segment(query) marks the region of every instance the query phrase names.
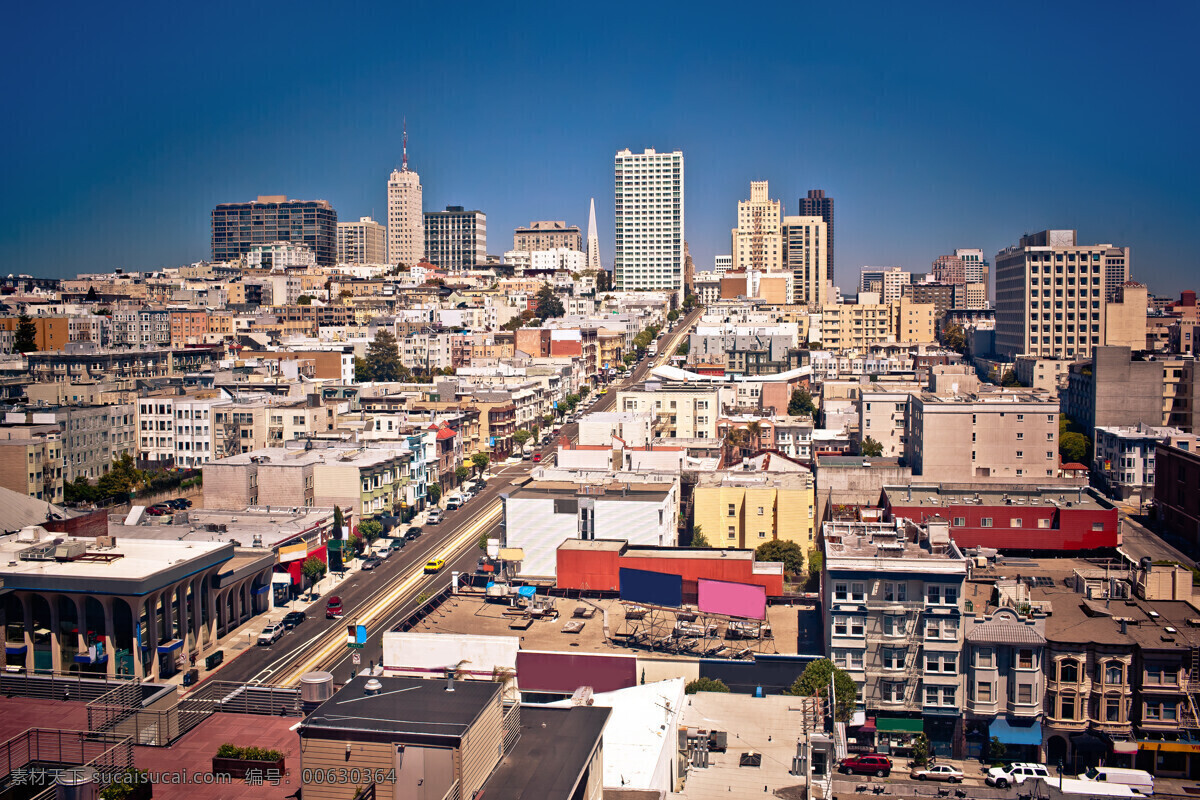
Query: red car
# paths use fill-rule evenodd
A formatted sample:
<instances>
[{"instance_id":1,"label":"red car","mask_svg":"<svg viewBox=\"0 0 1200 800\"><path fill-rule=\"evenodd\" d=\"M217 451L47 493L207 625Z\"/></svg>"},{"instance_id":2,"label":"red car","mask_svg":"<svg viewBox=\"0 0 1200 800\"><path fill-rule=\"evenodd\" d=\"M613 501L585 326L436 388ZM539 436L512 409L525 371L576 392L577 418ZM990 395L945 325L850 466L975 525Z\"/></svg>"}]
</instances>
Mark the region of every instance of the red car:
<instances>
[{"instance_id":1,"label":"red car","mask_svg":"<svg viewBox=\"0 0 1200 800\"><path fill-rule=\"evenodd\" d=\"M335 619L343 616L343 608L341 598L338 596L332 596L327 603L327 619Z\"/></svg>"},{"instance_id":2,"label":"red car","mask_svg":"<svg viewBox=\"0 0 1200 800\"><path fill-rule=\"evenodd\" d=\"M842 761L839 769L844 775L853 773L871 775L878 777L885 777L889 775L892 768L892 762L888 757L876 754L863 754L852 756Z\"/></svg>"}]
</instances>

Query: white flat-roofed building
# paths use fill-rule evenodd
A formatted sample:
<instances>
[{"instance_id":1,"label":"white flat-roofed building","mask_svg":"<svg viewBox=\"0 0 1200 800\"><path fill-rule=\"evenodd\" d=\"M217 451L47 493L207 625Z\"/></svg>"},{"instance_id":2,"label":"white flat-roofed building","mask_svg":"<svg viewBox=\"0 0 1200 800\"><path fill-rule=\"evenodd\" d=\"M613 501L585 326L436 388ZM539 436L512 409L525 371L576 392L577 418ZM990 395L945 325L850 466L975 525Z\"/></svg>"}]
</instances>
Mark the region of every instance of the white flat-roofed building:
<instances>
[{"instance_id":1,"label":"white flat-roofed building","mask_svg":"<svg viewBox=\"0 0 1200 800\"><path fill-rule=\"evenodd\" d=\"M625 149L615 155L615 233L614 284L618 291L664 290L677 293L683 286L685 225L684 208L684 160L682 152L658 153L653 149L647 149L640 155Z\"/></svg>"},{"instance_id":2,"label":"white flat-roofed building","mask_svg":"<svg viewBox=\"0 0 1200 800\"><path fill-rule=\"evenodd\" d=\"M1106 494L1114 499L1141 502L1152 500L1155 483L1155 457L1157 446L1163 442L1195 452L1200 448L1200 437L1177 429L1141 424L1127 427L1113 426L1095 428L1095 441L1093 471L1100 479Z\"/></svg>"}]
</instances>

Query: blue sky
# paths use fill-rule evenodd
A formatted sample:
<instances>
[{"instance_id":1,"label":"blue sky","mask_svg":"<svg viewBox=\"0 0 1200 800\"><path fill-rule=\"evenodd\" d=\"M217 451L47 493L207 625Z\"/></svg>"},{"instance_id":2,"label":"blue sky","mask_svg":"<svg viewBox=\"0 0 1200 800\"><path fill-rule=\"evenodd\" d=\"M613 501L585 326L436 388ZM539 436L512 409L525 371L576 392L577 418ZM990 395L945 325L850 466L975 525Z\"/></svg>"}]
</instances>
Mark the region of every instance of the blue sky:
<instances>
[{"instance_id":1,"label":"blue sky","mask_svg":"<svg viewBox=\"0 0 1200 800\"><path fill-rule=\"evenodd\" d=\"M612 264L612 155L620 148L682 149L686 158L686 234L700 269L729 249L729 230L752 179L767 179L788 212L809 188L823 188L837 201L837 282L850 287L860 266L894 264L921 270L954 247L982 247L990 256L1029 230L1077 227L1081 240L1133 246L1133 275L1164 295L1195 284L1200 250L1200 161L1194 42L1200 4L1022 3L720 5L312 3L17 5L9 11L4 67L8 122L0 127L0 270L45 275L172 266L208 257L211 206L273 193L330 200L342 219L384 215L386 176L400 161L401 119L408 117L411 166L421 173L427 210L462 204L488 213L490 253L509 249L513 227L535 219L564 219L585 228L589 197L596 197L603 261Z\"/></svg>"}]
</instances>

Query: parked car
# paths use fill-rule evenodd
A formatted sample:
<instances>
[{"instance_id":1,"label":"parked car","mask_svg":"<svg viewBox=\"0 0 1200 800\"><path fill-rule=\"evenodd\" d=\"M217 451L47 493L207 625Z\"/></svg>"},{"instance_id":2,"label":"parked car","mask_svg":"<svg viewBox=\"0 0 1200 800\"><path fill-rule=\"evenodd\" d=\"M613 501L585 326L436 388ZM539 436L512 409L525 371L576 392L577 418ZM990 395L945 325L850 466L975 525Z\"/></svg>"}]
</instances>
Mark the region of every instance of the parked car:
<instances>
[{"instance_id":1,"label":"parked car","mask_svg":"<svg viewBox=\"0 0 1200 800\"><path fill-rule=\"evenodd\" d=\"M539 463L542 459L542 454L539 452L535 452L532 457L532 463Z\"/></svg>"},{"instance_id":2,"label":"parked car","mask_svg":"<svg viewBox=\"0 0 1200 800\"><path fill-rule=\"evenodd\" d=\"M343 608L340 596L331 596L327 603L326 615L327 619L335 619L343 616Z\"/></svg>"},{"instance_id":3,"label":"parked car","mask_svg":"<svg viewBox=\"0 0 1200 800\"><path fill-rule=\"evenodd\" d=\"M407 540L403 537L397 536L390 539L389 552L391 554L395 554L404 548Z\"/></svg>"},{"instance_id":4,"label":"parked car","mask_svg":"<svg viewBox=\"0 0 1200 800\"><path fill-rule=\"evenodd\" d=\"M1003 788L1013 785L1019 785L1030 779L1049 779L1050 775L1048 769L1045 765L1026 762L1015 762L1002 767L996 767L989 769L985 781L988 785Z\"/></svg>"},{"instance_id":5,"label":"parked car","mask_svg":"<svg viewBox=\"0 0 1200 800\"><path fill-rule=\"evenodd\" d=\"M163 504L157 504L149 507L145 510L145 514L149 516L157 516L168 515L172 513L173 509Z\"/></svg>"},{"instance_id":6,"label":"parked car","mask_svg":"<svg viewBox=\"0 0 1200 800\"><path fill-rule=\"evenodd\" d=\"M442 511L436 507L428 512L426 520L426 524L439 524L443 519Z\"/></svg>"},{"instance_id":7,"label":"parked car","mask_svg":"<svg viewBox=\"0 0 1200 800\"><path fill-rule=\"evenodd\" d=\"M362 566L362 570L373 570L382 565L383 561L379 557L372 555L364 560Z\"/></svg>"},{"instance_id":8,"label":"parked car","mask_svg":"<svg viewBox=\"0 0 1200 800\"><path fill-rule=\"evenodd\" d=\"M844 774L862 774L873 775L877 777L885 777L890 774L892 767L892 762L887 756L876 754L861 754L844 759L840 766L840 771Z\"/></svg>"},{"instance_id":9,"label":"parked car","mask_svg":"<svg viewBox=\"0 0 1200 800\"><path fill-rule=\"evenodd\" d=\"M166 505L177 510L185 510L192 507L193 503L185 498L176 498L163 503Z\"/></svg>"},{"instance_id":10,"label":"parked car","mask_svg":"<svg viewBox=\"0 0 1200 800\"><path fill-rule=\"evenodd\" d=\"M284 626L280 623L273 623L265 626L260 633L258 637L257 644L261 646L269 646L278 640L284 634Z\"/></svg>"},{"instance_id":11,"label":"parked car","mask_svg":"<svg viewBox=\"0 0 1200 800\"><path fill-rule=\"evenodd\" d=\"M947 764L938 764L910 770L910 778L922 781L943 781L953 783L962 782L964 775L963 771Z\"/></svg>"},{"instance_id":12,"label":"parked car","mask_svg":"<svg viewBox=\"0 0 1200 800\"><path fill-rule=\"evenodd\" d=\"M412 541L420 537L422 533L422 528L418 527L411 527L404 535L404 541Z\"/></svg>"},{"instance_id":13,"label":"parked car","mask_svg":"<svg viewBox=\"0 0 1200 800\"><path fill-rule=\"evenodd\" d=\"M285 630L291 630L306 620L306 613L302 611L292 611L285 615L281 621Z\"/></svg>"},{"instance_id":14,"label":"parked car","mask_svg":"<svg viewBox=\"0 0 1200 800\"><path fill-rule=\"evenodd\" d=\"M1079 780L1085 780L1113 784L1123 784L1142 794L1154 794L1154 776L1144 770L1103 766L1089 768L1085 773L1078 775Z\"/></svg>"},{"instance_id":15,"label":"parked car","mask_svg":"<svg viewBox=\"0 0 1200 800\"><path fill-rule=\"evenodd\" d=\"M429 561L428 561L424 568L424 572L427 574L439 573L445 567L445 561L442 559L434 559Z\"/></svg>"},{"instance_id":16,"label":"parked car","mask_svg":"<svg viewBox=\"0 0 1200 800\"><path fill-rule=\"evenodd\" d=\"M455 510L462 507L464 501L461 494L456 493L449 496L446 501L446 510Z\"/></svg>"}]
</instances>

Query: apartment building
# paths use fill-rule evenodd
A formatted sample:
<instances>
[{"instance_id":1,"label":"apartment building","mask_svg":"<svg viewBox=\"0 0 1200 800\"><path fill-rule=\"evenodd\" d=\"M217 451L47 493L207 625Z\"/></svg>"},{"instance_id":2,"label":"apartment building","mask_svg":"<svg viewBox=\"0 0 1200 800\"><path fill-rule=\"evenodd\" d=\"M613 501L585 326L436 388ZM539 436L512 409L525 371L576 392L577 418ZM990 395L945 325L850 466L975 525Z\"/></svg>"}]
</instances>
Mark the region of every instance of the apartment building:
<instances>
[{"instance_id":1,"label":"apartment building","mask_svg":"<svg viewBox=\"0 0 1200 800\"><path fill-rule=\"evenodd\" d=\"M1010 482L1055 482L1058 464L1059 409L1057 401L1047 395L1026 391L981 391L960 395L935 395L924 391L912 396L906 458L915 475L925 481L1004 480Z\"/></svg>"},{"instance_id":2,"label":"apartment building","mask_svg":"<svg viewBox=\"0 0 1200 800\"><path fill-rule=\"evenodd\" d=\"M832 283L835 279L834 240L835 236L834 221L834 198L826 196L824 190L809 190L806 196L798 199L798 215L805 217L820 217L825 225L825 264L824 269L825 279Z\"/></svg>"},{"instance_id":3,"label":"apartment building","mask_svg":"<svg viewBox=\"0 0 1200 800\"><path fill-rule=\"evenodd\" d=\"M172 338L172 312L167 309L155 309L142 307L118 306L113 309L111 317L111 341L114 346L136 348L170 347Z\"/></svg>"},{"instance_id":4,"label":"apartment building","mask_svg":"<svg viewBox=\"0 0 1200 800\"><path fill-rule=\"evenodd\" d=\"M28 497L56 504L63 503L64 472L60 431L56 425L0 426L0 486Z\"/></svg>"},{"instance_id":5,"label":"apartment building","mask_svg":"<svg viewBox=\"0 0 1200 800\"><path fill-rule=\"evenodd\" d=\"M34 345L36 351L51 351L63 349L71 339L69 324L72 318L64 317L39 316L30 318L35 330ZM7 353L15 352L13 345L21 317L0 317L0 351Z\"/></svg>"},{"instance_id":6,"label":"apartment building","mask_svg":"<svg viewBox=\"0 0 1200 800\"><path fill-rule=\"evenodd\" d=\"M342 264L387 264L387 227L373 220L370 216L363 216L356 222L339 222L336 229L337 237L337 263Z\"/></svg>"},{"instance_id":7,"label":"apartment building","mask_svg":"<svg viewBox=\"0 0 1200 800\"><path fill-rule=\"evenodd\" d=\"M487 262L486 214L477 210L468 211L462 206L447 206L445 211L424 212L424 230L425 260L445 270L456 271L471 270Z\"/></svg>"},{"instance_id":8,"label":"apartment building","mask_svg":"<svg viewBox=\"0 0 1200 800\"><path fill-rule=\"evenodd\" d=\"M718 438L717 424L722 408L722 390L708 387L667 385L649 382L639 389L621 390L617 393L616 410L623 412L650 413L654 415L654 430L657 438Z\"/></svg>"},{"instance_id":9,"label":"apartment building","mask_svg":"<svg viewBox=\"0 0 1200 800\"><path fill-rule=\"evenodd\" d=\"M891 303L868 302L853 304L826 304L821 311L821 343L833 350L867 350L873 345L892 342L906 344L933 343L936 339L935 310L933 304L915 303L906 297ZM866 296L873 301L873 292Z\"/></svg>"},{"instance_id":10,"label":"apartment building","mask_svg":"<svg viewBox=\"0 0 1200 800\"><path fill-rule=\"evenodd\" d=\"M617 291L640 291L653 290L679 292L684 284L685 201L684 160L682 152L658 153L652 148L637 155L624 148L614 158L615 242L613 281Z\"/></svg>"},{"instance_id":11,"label":"apartment building","mask_svg":"<svg viewBox=\"0 0 1200 800\"><path fill-rule=\"evenodd\" d=\"M515 228L513 240L513 251L547 251L561 248L577 252L584 252L581 228L575 225L568 226L565 221L543 221L532 221L528 226Z\"/></svg>"},{"instance_id":12,"label":"apartment building","mask_svg":"<svg viewBox=\"0 0 1200 800\"><path fill-rule=\"evenodd\" d=\"M908 420L911 394L907 392L880 392L863 390L859 397L858 431L862 442L869 437L882 447L881 457L892 458L904 457L907 451L909 421Z\"/></svg>"},{"instance_id":13,"label":"apartment building","mask_svg":"<svg viewBox=\"0 0 1200 800\"><path fill-rule=\"evenodd\" d=\"M967 572L966 558L949 537L948 525L932 522L922 527L905 520L892 523L854 522L826 522L823 527L825 558L822 585L827 651L835 664L847 671L859 687L859 702L875 720L874 747L907 746L915 735L924 731L936 753L961 758L952 749L962 733L963 675L961 660L963 648L962 595Z\"/></svg>"},{"instance_id":14,"label":"apartment building","mask_svg":"<svg viewBox=\"0 0 1200 800\"><path fill-rule=\"evenodd\" d=\"M755 548L768 541L795 542L806 554L814 548L815 484L811 471L802 468L797 472L766 472L736 469L700 473L692 496L694 525L702 530L711 547Z\"/></svg>"},{"instance_id":15,"label":"apartment building","mask_svg":"<svg viewBox=\"0 0 1200 800\"><path fill-rule=\"evenodd\" d=\"M333 266L336 261L336 235L337 213L328 202L321 200L312 201L290 200L285 196L258 196L255 202L220 204L212 211L212 260L220 262L237 261L254 247L280 242L287 242L304 245L312 251L318 265Z\"/></svg>"},{"instance_id":16,"label":"apartment building","mask_svg":"<svg viewBox=\"0 0 1200 800\"><path fill-rule=\"evenodd\" d=\"M828 303L827 286L830 279L832 245L828 226L820 216L786 216L782 222L783 258L783 269L791 273L794 303L804 305L813 310L821 308Z\"/></svg>"},{"instance_id":17,"label":"apartment building","mask_svg":"<svg viewBox=\"0 0 1200 800\"><path fill-rule=\"evenodd\" d=\"M1106 343L1104 303L1115 298L1118 288L1128 280L1129 248L1115 247L1111 244L1079 245L1075 230L1046 230L1039 233L1023 236L1017 245L1008 247L996 255L996 353L1011 358L1022 354L1072 358L1090 356L1094 348Z\"/></svg>"},{"instance_id":18,"label":"apartment building","mask_svg":"<svg viewBox=\"0 0 1200 800\"><path fill-rule=\"evenodd\" d=\"M223 455L217 418L218 410L232 405L232 401L214 391L187 395L140 398L137 404L138 460L162 468L184 467L188 468L206 463Z\"/></svg>"},{"instance_id":19,"label":"apartment building","mask_svg":"<svg viewBox=\"0 0 1200 800\"><path fill-rule=\"evenodd\" d=\"M1184 441L1177 445L1164 442L1157 445L1155 457L1154 517L1159 528L1181 538L1193 547L1200 545L1200 448L1191 447L1190 442Z\"/></svg>"},{"instance_id":20,"label":"apartment building","mask_svg":"<svg viewBox=\"0 0 1200 800\"><path fill-rule=\"evenodd\" d=\"M737 208L737 227L731 230L733 269L777 272L783 267L783 248L781 234L781 205L779 201L770 199L768 181L752 181L749 200L739 201Z\"/></svg>"},{"instance_id":21,"label":"apartment building","mask_svg":"<svg viewBox=\"0 0 1200 800\"><path fill-rule=\"evenodd\" d=\"M1177 429L1140 424L1136 426L1095 427L1093 474L1098 478L1101 487L1109 497L1132 503L1148 503L1154 496L1156 450L1161 442L1193 452L1200 450L1200 438Z\"/></svg>"},{"instance_id":22,"label":"apartment building","mask_svg":"<svg viewBox=\"0 0 1200 800\"><path fill-rule=\"evenodd\" d=\"M136 410L133 404L38 406L6 412L4 424L33 426L54 425L61 431L60 441L64 482L71 482L81 477L94 481L109 471L113 460L127 453L136 454Z\"/></svg>"},{"instance_id":23,"label":"apartment building","mask_svg":"<svg viewBox=\"0 0 1200 800\"><path fill-rule=\"evenodd\" d=\"M886 303L898 300L905 294L904 289L913 283L913 274L899 266L883 267L868 267L863 267L860 273L859 291L877 293L882 301Z\"/></svg>"},{"instance_id":24,"label":"apartment building","mask_svg":"<svg viewBox=\"0 0 1200 800\"><path fill-rule=\"evenodd\" d=\"M1134 355L1128 347L1098 347L1089 361L1077 361L1070 366L1066 392L1062 399L1062 412L1087 431L1097 427L1125 426L1142 424L1176 428L1193 433L1200 422L1200 409L1195 402L1200 396L1200 373L1193 358L1177 357L1162 358Z\"/></svg>"}]
</instances>

